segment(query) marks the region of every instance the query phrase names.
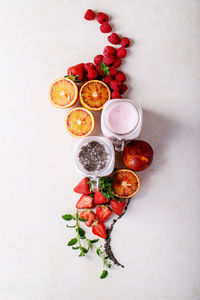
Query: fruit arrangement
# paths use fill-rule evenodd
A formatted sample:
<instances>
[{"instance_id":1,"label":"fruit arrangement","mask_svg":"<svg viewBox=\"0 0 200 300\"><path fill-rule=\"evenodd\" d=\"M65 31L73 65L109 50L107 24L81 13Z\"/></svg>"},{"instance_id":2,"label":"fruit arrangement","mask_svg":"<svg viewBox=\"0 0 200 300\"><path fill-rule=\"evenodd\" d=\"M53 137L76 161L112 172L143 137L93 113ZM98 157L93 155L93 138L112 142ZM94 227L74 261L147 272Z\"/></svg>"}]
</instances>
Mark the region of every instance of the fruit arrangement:
<instances>
[{"instance_id":1,"label":"fruit arrangement","mask_svg":"<svg viewBox=\"0 0 200 300\"><path fill-rule=\"evenodd\" d=\"M120 169L116 169L109 175L100 178L98 182L98 189L94 191L92 178L84 177L74 188L74 192L81 195L75 206L76 210L74 214L69 213L62 216L67 223L67 227L75 230L75 236L66 244L73 249L79 251L79 256L85 256L91 249L95 249L96 254L102 259L104 269L100 277L102 279L109 275L107 269L111 267L112 263L119 266L124 267L115 257L111 248L111 234L114 225L124 214L132 197L138 192L140 185L140 180L135 171L143 171L151 165L153 158L153 149L147 142L139 140L131 140L125 147L123 151L123 161L126 168ZM98 54L94 57L93 62L80 63L67 69L67 75L54 81L51 85L49 91L49 97L52 104L59 108L70 108L65 119L65 123L66 131L72 136L78 138L84 138L91 134L95 125L95 120L92 111L101 111L106 103L111 99L120 99L127 90L126 80L126 76L119 68L127 54L127 49L130 45L130 40L126 37L122 37L116 33L112 32L112 27L109 21L109 16L102 12L95 13L92 9L88 9L83 17L89 21L96 19L100 26L101 33L109 33L107 41L118 48L109 45L105 47L102 54ZM102 145L96 142L91 142L82 148L85 150L80 153L80 160L85 169L91 170L91 167L86 160L86 147L91 155L95 159L94 164L98 161L98 166L102 168L104 167L107 155L105 150ZM117 216L108 228L106 223L113 215ZM105 241L104 246L98 245L99 237ZM87 238L86 231L95 236L95 238ZM75 105L79 99L82 106L71 107ZM101 152L99 156L94 151ZM104 157L100 163L99 164L100 157ZM81 221L84 225L80 225Z\"/></svg>"}]
</instances>

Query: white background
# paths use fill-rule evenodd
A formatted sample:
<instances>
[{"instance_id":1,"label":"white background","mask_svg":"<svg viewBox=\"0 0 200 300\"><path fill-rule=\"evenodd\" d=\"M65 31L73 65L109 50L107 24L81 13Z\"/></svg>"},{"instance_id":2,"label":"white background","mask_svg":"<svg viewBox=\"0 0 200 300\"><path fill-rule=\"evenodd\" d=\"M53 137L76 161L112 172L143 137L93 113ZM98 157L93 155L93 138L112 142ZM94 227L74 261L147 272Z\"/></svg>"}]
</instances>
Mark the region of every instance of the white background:
<instances>
[{"instance_id":1,"label":"white background","mask_svg":"<svg viewBox=\"0 0 200 300\"><path fill-rule=\"evenodd\" d=\"M200 160L199 150L200 78L199 48L200 42L200 0L126 0L120 1L40 0L1 0L0 15L0 92L0 171L0 204L0 299L5 300L52 300L69 299L150 300L200 300L200 239L200 178L199 174ZM126 96L141 103L144 110L144 125L140 137L151 143L155 152L154 162L148 170L139 174L141 181L141 188L122 220L115 225L112 237L112 247L117 258L125 265L125 270L114 266L105 280L98 279L102 269L100 258L92 252L85 258L79 258L76 253L66 246L67 242L72 236L72 231L66 228L61 215L67 212L73 212L78 196L73 191L73 187L80 178L74 168L72 157L73 146L76 140L67 135L64 126L65 110L60 110L52 106L48 99L48 89L51 82L55 79L65 75L68 67L77 63L91 61L96 54L101 53L106 43L106 35L100 33L98 22L86 22L82 16L88 7L108 13L112 18L111 23L115 32L125 35L135 40L135 44L131 47L121 69L127 74L129 90ZM98 133L98 119L95 133Z\"/></svg>"}]
</instances>

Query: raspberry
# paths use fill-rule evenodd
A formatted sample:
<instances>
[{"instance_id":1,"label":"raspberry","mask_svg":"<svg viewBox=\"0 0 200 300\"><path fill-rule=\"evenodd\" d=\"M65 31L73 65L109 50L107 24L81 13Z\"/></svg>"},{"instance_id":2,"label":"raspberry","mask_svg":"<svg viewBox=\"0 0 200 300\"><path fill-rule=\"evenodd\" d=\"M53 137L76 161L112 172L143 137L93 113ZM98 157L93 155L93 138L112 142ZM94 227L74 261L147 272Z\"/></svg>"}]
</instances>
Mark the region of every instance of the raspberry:
<instances>
[{"instance_id":1,"label":"raspberry","mask_svg":"<svg viewBox=\"0 0 200 300\"><path fill-rule=\"evenodd\" d=\"M93 63L86 63L85 65L84 63L84 68L87 72L91 69L94 69L95 67Z\"/></svg>"},{"instance_id":2,"label":"raspberry","mask_svg":"<svg viewBox=\"0 0 200 300\"><path fill-rule=\"evenodd\" d=\"M121 98L122 98L120 93L116 90L114 90L111 95L112 99Z\"/></svg>"},{"instance_id":3,"label":"raspberry","mask_svg":"<svg viewBox=\"0 0 200 300\"><path fill-rule=\"evenodd\" d=\"M118 35L119 34L113 33L107 37L108 41L113 44L118 45L116 44L120 44L120 39Z\"/></svg>"},{"instance_id":4,"label":"raspberry","mask_svg":"<svg viewBox=\"0 0 200 300\"><path fill-rule=\"evenodd\" d=\"M126 56L127 52L127 50L125 48L121 47L117 50L117 56L120 58L124 58Z\"/></svg>"},{"instance_id":5,"label":"raspberry","mask_svg":"<svg viewBox=\"0 0 200 300\"><path fill-rule=\"evenodd\" d=\"M116 80L112 80L110 83L110 87L114 90L119 91L121 87L121 82Z\"/></svg>"},{"instance_id":6,"label":"raspberry","mask_svg":"<svg viewBox=\"0 0 200 300\"><path fill-rule=\"evenodd\" d=\"M112 65L109 69L109 75L113 76L116 75L117 71L115 67L113 66Z\"/></svg>"},{"instance_id":7,"label":"raspberry","mask_svg":"<svg viewBox=\"0 0 200 300\"><path fill-rule=\"evenodd\" d=\"M114 47L110 46L106 46L104 49L103 54L106 56L111 56L116 54L116 49Z\"/></svg>"},{"instance_id":8,"label":"raspberry","mask_svg":"<svg viewBox=\"0 0 200 300\"><path fill-rule=\"evenodd\" d=\"M92 69L89 69L87 76L88 79L90 80L95 79L98 75L97 71L95 69L91 68Z\"/></svg>"},{"instance_id":9,"label":"raspberry","mask_svg":"<svg viewBox=\"0 0 200 300\"><path fill-rule=\"evenodd\" d=\"M100 12L98 13L97 14L97 21L101 24L105 23L103 22L108 22L109 18L105 13Z\"/></svg>"},{"instance_id":10,"label":"raspberry","mask_svg":"<svg viewBox=\"0 0 200 300\"><path fill-rule=\"evenodd\" d=\"M127 37L123 37L125 38L122 38L120 43L122 47L125 47L126 48L130 46L130 41Z\"/></svg>"},{"instance_id":11,"label":"raspberry","mask_svg":"<svg viewBox=\"0 0 200 300\"><path fill-rule=\"evenodd\" d=\"M116 68L120 66L122 62L122 60L118 57L117 57L114 62L113 65L113 67L117 67Z\"/></svg>"},{"instance_id":12,"label":"raspberry","mask_svg":"<svg viewBox=\"0 0 200 300\"><path fill-rule=\"evenodd\" d=\"M107 66L111 65L114 61L115 61L114 56L104 56L103 59L104 64Z\"/></svg>"},{"instance_id":13,"label":"raspberry","mask_svg":"<svg viewBox=\"0 0 200 300\"><path fill-rule=\"evenodd\" d=\"M99 55L101 54L97 55L94 57L94 62L97 66L98 65L103 61L103 55Z\"/></svg>"},{"instance_id":14,"label":"raspberry","mask_svg":"<svg viewBox=\"0 0 200 300\"><path fill-rule=\"evenodd\" d=\"M108 76L105 76L104 80L103 80L106 84L110 84L110 83L113 79L111 75L106 75Z\"/></svg>"},{"instance_id":15,"label":"raspberry","mask_svg":"<svg viewBox=\"0 0 200 300\"><path fill-rule=\"evenodd\" d=\"M108 33L112 31L112 28L108 22L104 22L100 27L100 31L103 33Z\"/></svg>"},{"instance_id":16,"label":"raspberry","mask_svg":"<svg viewBox=\"0 0 200 300\"><path fill-rule=\"evenodd\" d=\"M128 88L125 84L122 84L120 91L121 94L124 94Z\"/></svg>"},{"instance_id":17,"label":"raspberry","mask_svg":"<svg viewBox=\"0 0 200 300\"><path fill-rule=\"evenodd\" d=\"M94 11L90 9L88 9L85 14L84 17L86 20L94 20L96 15Z\"/></svg>"},{"instance_id":18,"label":"raspberry","mask_svg":"<svg viewBox=\"0 0 200 300\"><path fill-rule=\"evenodd\" d=\"M96 66L96 70L99 72L97 73L103 77L105 77L106 76L104 72L101 68L101 65L100 64Z\"/></svg>"},{"instance_id":19,"label":"raspberry","mask_svg":"<svg viewBox=\"0 0 200 300\"><path fill-rule=\"evenodd\" d=\"M115 77L116 80L124 82L125 80L126 82L126 75L122 72L121 71L117 73Z\"/></svg>"}]
</instances>

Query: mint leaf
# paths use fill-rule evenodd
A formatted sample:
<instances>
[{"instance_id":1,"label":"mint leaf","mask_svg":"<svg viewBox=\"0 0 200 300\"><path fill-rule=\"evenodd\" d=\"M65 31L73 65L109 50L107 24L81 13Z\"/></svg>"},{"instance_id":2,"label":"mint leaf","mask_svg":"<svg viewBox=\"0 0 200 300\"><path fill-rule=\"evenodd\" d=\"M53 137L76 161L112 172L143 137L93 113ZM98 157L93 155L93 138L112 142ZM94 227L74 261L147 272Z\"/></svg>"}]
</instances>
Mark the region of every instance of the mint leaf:
<instances>
[{"instance_id":1,"label":"mint leaf","mask_svg":"<svg viewBox=\"0 0 200 300\"><path fill-rule=\"evenodd\" d=\"M88 221L87 220L80 217L79 216L79 221L84 222Z\"/></svg>"},{"instance_id":2,"label":"mint leaf","mask_svg":"<svg viewBox=\"0 0 200 300\"><path fill-rule=\"evenodd\" d=\"M80 250L85 253L89 252L88 251L86 248L82 247L80 247Z\"/></svg>"},{"instance_id":3,"label":"mint leaf","mask_svg":"<svg viewBox=\"0 0 200 300\"><path fill-rule=\"evenodd\" d=\"M76 247L72 247L73 250L76 250L81 248L78 246Z\"/></svg>"},{"instance_id":4,"label":"mint leaf","mask_svg":"<svg viewBox=\"0 0 200 300\"><path fill-rule=\"evenodd\" d=\"M99 241L99 239L93 239L95 240L90 240L91 243L95 243Z\"/></svg>"},{"instance_id":5,"label":"mint leaf","mask_svg":"<svg viewBox=\"0 0 200 300\"><path fill-rule=\"evenodd\" d=\"M77 230L80 236L81 237L85 236L85 231L80 227L78 227Z\"/></svg>"},{"instance_id":6,"label":"mint leaf","mask_svg":"<svg viewBox=\"0 0 200 300\"><path fill-rule=\"evenodd\" d=\"M103 271L100 277L102 279L104 279L108 274L107 270L103 270Z\"/></svg>"},{"instance_id":7,"label":"mint leaf","mask_svg":"<svg viewBox=\"0 0 200 300\"><path fill-rule=\"evenodd\" d=\"M69 246L73 246L74 245L78 242L77 238L74 238L70 240L67 245Z\"/></svg>"},{"instance_id":8,"label":"mint leaf","mask_svg":"<svg viewBox=\"0 0 200 300\"><path fill-rule=\"evenodd\" d=\"M69 228L75 228L77 226L75 225L71 226L67 224L66 226Z\"/></svg>"},{"instance_id":9,"label":"mint leaf","mask_svg":"<svg viewBox=\"0 0 200 300\"><path fill-rule=\"evenodd\" d=\"M101 64L101 70L106 74L104 75L109 75L109 67L104 64L106 63L101 62L100 66Z\"/></svg>"},{"instance_id":10,"label":"mint leaf","mask_svg":"<svg viewBox=\"0 0 200 300\"><path fill-rule=\"evenodd\" d=\"M66 214L61 217L66 221L69 221L73 219L73 216L70 214Z\"/></svg>"}]
</instances>

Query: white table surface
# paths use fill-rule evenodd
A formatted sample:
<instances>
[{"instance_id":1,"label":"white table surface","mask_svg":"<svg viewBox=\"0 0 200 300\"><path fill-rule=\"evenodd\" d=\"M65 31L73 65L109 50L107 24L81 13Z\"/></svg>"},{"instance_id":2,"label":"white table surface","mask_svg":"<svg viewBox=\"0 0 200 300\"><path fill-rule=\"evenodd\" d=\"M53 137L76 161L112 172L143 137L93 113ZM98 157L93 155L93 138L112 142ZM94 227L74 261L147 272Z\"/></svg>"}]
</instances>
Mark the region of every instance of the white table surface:
<instances>
[{"instance_id":1,"label":"white table surface","mask_svg":"<svg viewBox=\"0 0 200 300\"><path fill-rule=\"evenodd\" d=\"M200 41L200 0L156 0L90 1L48 0L44 1L34 0L28 1L0 0L0 34L1 38L0 57L1 106L0 113L1 164L0 185L1 196L0 221L0 274L0 300L58 300L62 299L157 300L200 300L200 294L200 217L199 135L200 95L199 49ZM55 79L65 75L68 67L77 63L91 61L96 54L101 53L106 44L106 36L100 33L98 23L85 21L82 16L88 7L109 13L112 17L113 30L136 40L121 68L127 75L129 90L125 96L140 102L144 110L144 122L141 137L151 143L155 152L154 162L148 170L139 174L141 181L141 188L122 220L115 225L112 237L112 247L117 258L125 265L124 269L113 267L104 281L98 278L102 269L101 262L93 252L87 258L79 258L66 244L73 234L66 227L61 215L67 212L73 212L78 196L71 190L81 177L75 171L72 156L73 147L76 140L67 135L64 126L66 111L57 109L50 104L47 94L50 83Z\"/></svg>"}]
</instances>

